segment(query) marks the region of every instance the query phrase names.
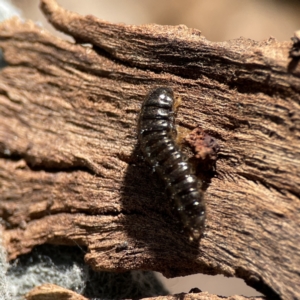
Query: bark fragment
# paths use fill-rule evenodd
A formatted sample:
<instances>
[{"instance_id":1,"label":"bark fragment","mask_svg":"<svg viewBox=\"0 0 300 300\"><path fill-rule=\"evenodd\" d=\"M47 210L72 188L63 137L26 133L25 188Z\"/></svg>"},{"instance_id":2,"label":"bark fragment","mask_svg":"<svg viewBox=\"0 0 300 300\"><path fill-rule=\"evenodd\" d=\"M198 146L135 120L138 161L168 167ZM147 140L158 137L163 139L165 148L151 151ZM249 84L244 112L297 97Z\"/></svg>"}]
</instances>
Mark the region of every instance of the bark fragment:
<instances>
[{"instance_id":1,"label":"bark fragment","mask_svg":"<svg viewBox=\"0 0 300 300\"><path fill-rule=\"evenodd\" d=\"M242 39L219 43L208 42L198 31L181 26L174 27L153 25L133 26L108 23L91 16L83 17L60 8L54 0L43 0L42 8L51 23L57 28L73 36L78 44L73 44L53 37L35 24L14 19L0 24L0 43L7 65L0 73L0 215L3 220L3 236L11 259L29 251L37 244L49 243L88 246L86 261L98 270L120 271L140 269L159 271L168 277L200 273L242 277L246 282L269 296L287 299L300 298L299 276L300 254L299 245L300 201L300 70L298 62L288 57L292 42L278 42L273 39L260 42ZM164 189L139 156L136 134L137 117L143 99L150 89L161 85L172 87L182 100L177 119L178 126L190 130L199 126L219 141L221 147L215 177L205 172L199 175L206 181L207 225L205 235L198 245L189 243L176 221L164 196ZM125 242L128 248L118 251ZM90 43L91 47L79 43Z\"/></svg>"}]
</instances>

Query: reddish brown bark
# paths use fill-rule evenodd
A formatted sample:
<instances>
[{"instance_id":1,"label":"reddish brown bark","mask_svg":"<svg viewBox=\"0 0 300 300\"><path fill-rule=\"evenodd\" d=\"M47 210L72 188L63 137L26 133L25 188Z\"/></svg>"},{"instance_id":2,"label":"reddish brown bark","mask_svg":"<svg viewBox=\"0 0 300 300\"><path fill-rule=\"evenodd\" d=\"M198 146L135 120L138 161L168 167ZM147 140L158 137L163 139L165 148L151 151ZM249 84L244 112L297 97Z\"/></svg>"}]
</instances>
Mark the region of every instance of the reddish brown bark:
<instances>
[{"instance_id":1,"label":"reddish brown bark","mask_svg":"<svg viewBox=\"0 0 300 300\"><path fill-rule=\"evenodd\" d=\"M6 21L0 25L0 43L7 65L0 73L0 177L0 215L3 219L4 240L11 259L29 251L36 245L45 243L86 245L88 250L86 261L98 270L120 271L142 269L159 271L169 277L196 273L221 274L243 278L249 284L271 297L279 296L284 299L300 298L299 276L300 254L299 246L300 238L300 109L299 100L300 82L298 60L288 58L292 42L280 43L273 39L260 42L244 39L220 43L208 42L198 31L181 26L174 27L153 25L135 26L111 24L89 16L83 17L60 8L54 0L43 0L42 8L51 23L58 29L73 36L78 44L73 44L54 37L32 23L15 20ZM164 188L139 157L136 134L137 118L142 101L152 87L170 85L183 100L178 112L177 123L180 129L191 130L198 126L218 140L221 148L216 165L216 175L204 171L198 176L206 181L207 225L204 236L199 244L191 244L181 231L164 195ZM79 43L90 43L93 48Z\"/></svg>"},{"instance_id":2,"label":"reddish brown bark","mask_svg":"<svg viewBox=\"0 0 300 300\"><path fill-rule=\"evenodd\" d=\"M51 299L60 300L88 300L88 299L80 295L66 289L60 287L53 284L45 284L38 287L29 292L26 296L26 300L47 300ZM146 298L142 298L145 300L179 300L177 299L184 300L263 300L266 298L256 297L245 297L241 296L221 297L203 292L202 293L188 294L183 293L171 296L165 296Z\"/></svg>"}]
</instances>

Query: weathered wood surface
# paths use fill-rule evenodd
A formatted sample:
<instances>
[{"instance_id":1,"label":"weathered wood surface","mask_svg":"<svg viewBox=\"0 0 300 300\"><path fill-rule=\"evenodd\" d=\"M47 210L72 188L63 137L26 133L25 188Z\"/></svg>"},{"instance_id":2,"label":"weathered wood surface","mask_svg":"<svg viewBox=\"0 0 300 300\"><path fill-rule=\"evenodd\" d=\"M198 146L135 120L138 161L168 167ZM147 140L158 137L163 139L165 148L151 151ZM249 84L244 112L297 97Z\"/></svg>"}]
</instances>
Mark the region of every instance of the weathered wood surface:
<instances>
[{"instance_id":1,"label":"weathered wood surface","mask_svg":"<svg viewBox=\"0 0 300 300\"><path fill-rule=\"evenodd\" d=\"M30 291L25 297L26 300L48 300L52 299L59 300L88 300L88 298L84 297L83 296L79 294L61 287L53 284L44 284L42 285L37 287Z\"/></svg>"},{"instance_id":2,"label":"weathered wood surface","mask_svg":"<svg viewBox=\"0 0 300 300\"><path fill-rule=\"evenodd\" d=\"M47 300L51 299L60 300L88 300L88 299L72 291L63 288L53 284L44 284L35 288L29 292L26 296L26 300ZM179 300L177 299L184 300L263 300L266 298L258 297L246 297L240 296L222 297L215 295L211 295L205 292L199 293L194 293L187 294L183 293L171 296L162 296L158 297L142 298L145 300Z\"/></svg>"},{"instance_id":3,"label":"weathered wood surface","mask_svg":"<svg viewBox=\"0 0 300 300\"><path fill-rule=\"evenodd\" d=\"M169 277L196 273L221 274L243 278L249 284L272 298L293 299L300 298L300 229L300 68L297 61L287 58L292 42L278 42L273 39L260 42L244 39L218 43L208 42L198 31L181 26L176 27L152 25L132 26L108 23L91 16L80 16L62 9L52 0L43 0L42 8L51 23L57 28L73 36L77 42L93 44L95 50L87 45L74 44L55 38L31 22L12 20L0 24L0 43L7 65L0 73L0 196L0 214L2 218L4 240L11 259L29 251L36 245L46 243L82 245L87 247L86 261L98 270L120 271L137 269L156 270ZM199 175L206 180L207 228L200 244L191 244L180 230L164 194L163 187L139 157L136 134L137 118L142 101L150 89L162 85L171 86L182 99L177 118L179 128L192 129L199 125L207 132L218 139L221 146L216 176L203 172Z\"/></svg>"}]
</instances>

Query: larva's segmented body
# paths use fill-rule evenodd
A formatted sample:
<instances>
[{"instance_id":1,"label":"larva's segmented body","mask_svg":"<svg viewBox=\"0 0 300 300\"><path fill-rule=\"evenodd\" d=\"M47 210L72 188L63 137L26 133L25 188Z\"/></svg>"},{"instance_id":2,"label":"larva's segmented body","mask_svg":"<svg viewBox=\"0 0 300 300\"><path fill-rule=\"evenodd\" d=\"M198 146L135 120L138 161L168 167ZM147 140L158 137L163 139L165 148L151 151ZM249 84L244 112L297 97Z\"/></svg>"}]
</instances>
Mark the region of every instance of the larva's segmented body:
<instances>
[{"instance_id":1,"label":"larva's segmented body","mask_svg":"<svg viewBox=\"0 0 300 300\"><path fill-rule=\"evenodd\" d=\"M143 103L139 121L139 140L142 152L146 161L154 168L166 185L166 189L172 200L176 209L178 212L182 223L192 240L198 240L204 230L205 214L205 205L202 192L200 189L201 185L194 173L192 168L188 162L186 157L181 151L175 140L177 134L174 122L174 115L175 103L172 88L161 87L151 91Z\"/></svg>"}]
</instances>

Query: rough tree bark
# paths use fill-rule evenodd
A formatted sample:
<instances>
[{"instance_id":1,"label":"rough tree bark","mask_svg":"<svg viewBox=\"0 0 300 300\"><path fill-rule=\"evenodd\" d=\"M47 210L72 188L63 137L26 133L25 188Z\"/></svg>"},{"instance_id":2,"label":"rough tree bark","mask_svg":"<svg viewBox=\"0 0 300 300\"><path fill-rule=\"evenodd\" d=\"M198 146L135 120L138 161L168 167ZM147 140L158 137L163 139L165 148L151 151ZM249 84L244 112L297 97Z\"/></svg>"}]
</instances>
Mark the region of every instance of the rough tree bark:
<instances>
[{"instance_id":1,"label":"rough tree bark","mask_svg":"<svg viewBox=\"0 0 300 300\"><path fill-rule=\"evenodd\" d=\"M44 284L30 291L26 296L26 300L47 300L51 299L60 300L88 300L88 299L74 292L52 284ZM148 298L143 298L143 300L203 300L263 300L266 298L256 297L248 297L238 296L224 297L215 295L211 295L205 292L193 294L194 293L186 294L183 293L174 295L166 296L161 296L153 298L154 297Z\"/></svg>"},{"instance_id":2,"label":"rough tree bark","mask_svg":"<svg viewBox=\"0 0 300 300\"><path fill-rule=\"evenodd\" d=\"M272 299L300 299L300 229L300 68L297 60L288 58L292 42L278 42L274 39L258 42L247 39L218 43L209 42L198 31L181 26L174 27L153 25L133 26L107 23L92 16L80 16L59 7L54 0L42 0L42 8L49 21L58 29L74 37L75 45L52 36L31 22L25 23L15 19L2 23L0 27L0 43L7 65L0 73L0 198L0 215L3 220L3 235L5 244L11 259L30 251L35 245L47 243L87 246L86 262L98 270L120 271L141 269L158 271L169 277L200 273L237 276ZM142 101L150 89L157 86L171 86L182 100L176 121L179 128L191 130L198 126L219 140L221 147L214 176L204 170L199 176L206 181L207 227L199 244L190 243L177 222L164 195L164 188L139 156L136 133L138 115Z\"/></svg>"}]
</instances>

